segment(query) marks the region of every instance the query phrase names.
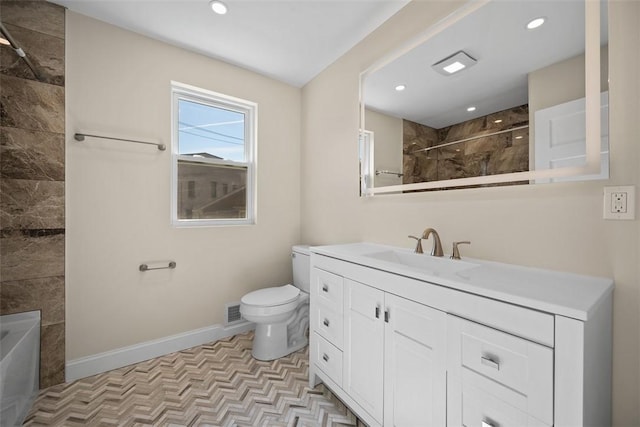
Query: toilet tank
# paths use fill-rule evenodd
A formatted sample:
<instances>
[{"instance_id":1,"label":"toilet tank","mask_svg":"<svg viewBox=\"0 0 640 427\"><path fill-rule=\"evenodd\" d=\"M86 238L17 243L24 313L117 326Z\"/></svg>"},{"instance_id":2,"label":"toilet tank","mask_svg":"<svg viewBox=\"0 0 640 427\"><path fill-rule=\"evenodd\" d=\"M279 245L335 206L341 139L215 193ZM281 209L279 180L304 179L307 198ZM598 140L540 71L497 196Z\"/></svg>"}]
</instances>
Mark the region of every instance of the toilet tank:
<instances>
[{"instance_id":1,"label":"toilet tank","mask_svg":"<svg viewBox=\"0 0 640 427\"><path fill-rule=\"evenodd\" d=\"M297 245L292 248L293 285L305 292L310 293L310 254L309 245Z\"/></svg>"}]
</instances>

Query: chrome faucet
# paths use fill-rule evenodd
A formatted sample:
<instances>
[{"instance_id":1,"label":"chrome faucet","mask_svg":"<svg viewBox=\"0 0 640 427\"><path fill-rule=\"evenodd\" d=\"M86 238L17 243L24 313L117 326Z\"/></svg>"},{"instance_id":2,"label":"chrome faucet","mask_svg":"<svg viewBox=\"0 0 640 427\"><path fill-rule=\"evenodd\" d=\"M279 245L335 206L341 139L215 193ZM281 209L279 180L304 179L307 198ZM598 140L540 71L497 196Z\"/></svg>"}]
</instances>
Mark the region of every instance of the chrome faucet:
<instances>
[{"instance_id":1,"label":"chrome faucet","mask_svg":"<svg viewBox=\"0 0 640 427\"><path fill-rule=\"evenodd\" d=\"M430 255L438 257L442 257L444 255L442 245L438 234L434 228L428 228L424 230L422 235L422 239L428 239L431 235L433 238L433 244L432 249Z\"/></svg>"}]
</instances>

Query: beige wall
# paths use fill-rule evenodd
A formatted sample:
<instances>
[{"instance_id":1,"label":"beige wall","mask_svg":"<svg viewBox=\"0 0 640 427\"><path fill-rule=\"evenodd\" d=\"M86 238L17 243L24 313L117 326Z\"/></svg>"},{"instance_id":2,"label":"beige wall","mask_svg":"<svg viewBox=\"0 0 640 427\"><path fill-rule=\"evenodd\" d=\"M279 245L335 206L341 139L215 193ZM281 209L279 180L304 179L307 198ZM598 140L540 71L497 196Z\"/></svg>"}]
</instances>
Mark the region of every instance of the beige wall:
<instances>
[{"instance_id":1,"label":"beige wall","mask_svg":"<svg viewBox=\"0 0 640 427\"><path fill-rule=\"evenodd\" d=\"M223 322L224 303L238 301L245 292L262 287L285 283L291 280L290 247L300 241L300 90L239 68L170 46L68 11L67 30L67 330L67 361L73 359ZM76 130L160 141L170 145L170 80L176 81L258 102L258 223L254 226L173 229L170 225L170 193L171 149L161 153L152 147L88 139L80 144L71 137ZM140 262L176 260L177 269L142 273L137 270Z\"/></svg>"},{"instance_id":2,"label":"beige wall","mask_svg":"<svg viewBox=\"0 0 640 427\"><path fill-rule=\"evenodd\" d=\"M585 55L580 55L531 72L528 76L528 101L530 118L529 123L529 141L535 141L535 113L539 110L585 97ZM604 45L601 49L601 91L608 91L608 47ZM535 144L531 143L530 148L530 159L533 170L535 163Z\"/></svg>"},{"instance_id":3,"label":"beige wall","mask_svg":"<svg viewBox=\"0 0 640 427\"><path fill-rule=\"evenodd\" d=\"M367 240L408 247L412 244L406 237L432 225L438 230L448 250L453 240L470 240L474 243L464 251L463 255L558 270L613 277L616 283L614 298L614 338L613 416L616 426L640 425L638 387L640 366L638 348L639 253L638 244L640 233L638 221L603 221L602 216L602 186L607 185L640 184L638 173L640 121L638 117L639 104L640 44L640 2L612 1L610 14L611 178L607 181L506 187L432 192L358 198L357 138L358 126L358 77L375 59L453 10L455 2L418 2L411 3L385 24L303 88L303 140L302 151L303 191L302 196L303 240L319 244Z\"/></svg>"},{"instance_id":4,"label":"beige wall","mask_svg":"<svg viewBox=\"0 0 640 427\"><path fill-rule=\"evenodd\" d=\"M403 158L402 154L403 126L402 119L394 117L371 110L365 109L365 129L374 133L374 166L375 170L386 170L396 172L402 172L403 167L402 162ZM394 175L382 174L374 177L374 187L402 184L402 178Z\"/></svg>"}]
</instances>

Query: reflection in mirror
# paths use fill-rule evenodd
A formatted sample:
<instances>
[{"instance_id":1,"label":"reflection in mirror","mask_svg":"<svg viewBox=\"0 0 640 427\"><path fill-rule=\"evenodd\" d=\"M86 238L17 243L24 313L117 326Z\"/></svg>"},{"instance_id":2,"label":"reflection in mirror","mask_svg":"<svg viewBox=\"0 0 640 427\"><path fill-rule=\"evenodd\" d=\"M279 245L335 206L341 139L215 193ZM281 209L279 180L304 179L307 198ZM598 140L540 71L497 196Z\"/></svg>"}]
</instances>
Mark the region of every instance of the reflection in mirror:
<instances>
[{"instance_id":1,"label":"reflection in mirror","mask_svg":"<svg viewBox=\"0 0 640 427\"><path fill-rule=\"evenodd\" d=\"M594 20L593 2L578 0L537 1L530 0L472 2L437 28L427 30L424 42L402 49L402 53L373 66L362 74L361 126L366 136L361 135L361 145L366 139L367 149L361 151L361 178L363 193L369 194L467 186L543 183L565 180L599 179L608 177L607 2L596 3ZM600 166L587 169L587 144L589 123L585 118L590 100L594 98L601 117L599 146ZM600 33L599 49L596 38L585 56L585 34ZM596 69L599 85L589 84ZM539 25L530 29L536 19Z\"/></svg>"}]
</instances>

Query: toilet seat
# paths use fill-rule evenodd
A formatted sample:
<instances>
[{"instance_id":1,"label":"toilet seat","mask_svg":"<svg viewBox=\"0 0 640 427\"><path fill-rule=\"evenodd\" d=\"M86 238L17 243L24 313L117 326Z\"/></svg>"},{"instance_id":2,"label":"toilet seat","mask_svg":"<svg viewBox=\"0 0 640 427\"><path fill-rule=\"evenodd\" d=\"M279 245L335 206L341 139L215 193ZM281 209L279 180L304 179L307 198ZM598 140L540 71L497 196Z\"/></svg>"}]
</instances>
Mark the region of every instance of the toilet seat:
<instances>
[{"instance_id":1,"label":"toilet seat","mask_svg":"<svg viewBox=\"0 0 640 427\"><path fill-rule=\"evenodd\" d=\"M262 289L251 292L245 295L241 299L241 303L248 306L261 307L274 307L286 305L297 300L301 290L289 284L288 284L286 285Z\"/></svg>"}]
</instances>

